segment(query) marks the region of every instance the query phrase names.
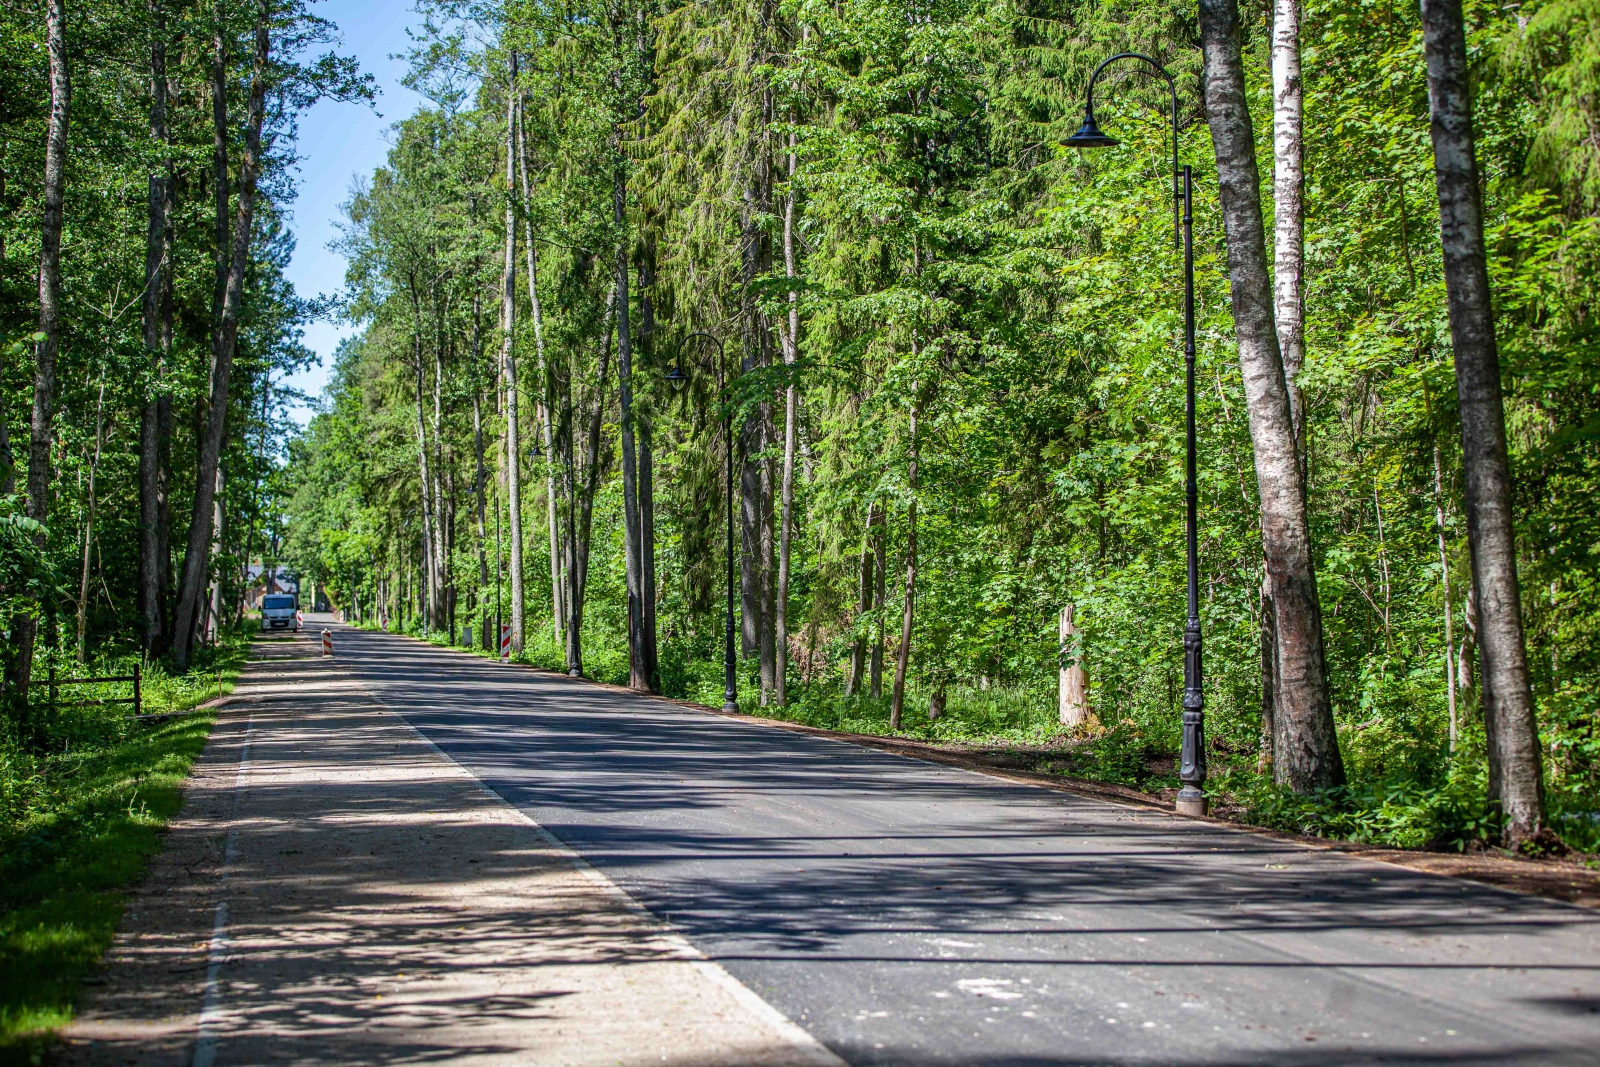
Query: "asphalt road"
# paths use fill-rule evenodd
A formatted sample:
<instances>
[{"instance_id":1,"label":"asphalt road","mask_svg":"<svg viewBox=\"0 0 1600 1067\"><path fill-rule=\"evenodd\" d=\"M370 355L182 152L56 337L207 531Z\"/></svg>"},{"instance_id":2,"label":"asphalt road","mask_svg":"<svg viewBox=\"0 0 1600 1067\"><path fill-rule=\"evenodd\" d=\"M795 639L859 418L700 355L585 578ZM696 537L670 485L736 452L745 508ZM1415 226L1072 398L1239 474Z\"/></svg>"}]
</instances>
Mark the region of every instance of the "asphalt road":
<instances>
[{"instance_id":1,"label":"asphalt road","mask_svg":"<svg viewBox=\"0 0 1600 1067\"><path fill-rule=\"evenodd\" d=\"M1590 911L1047 790L693 710L385 636L340 628L336 656L374 695L509 802L527 813L720 965L851 1064L1048 1065L1600 1064L1600 915Z\"/></svg>"}]
</instances>

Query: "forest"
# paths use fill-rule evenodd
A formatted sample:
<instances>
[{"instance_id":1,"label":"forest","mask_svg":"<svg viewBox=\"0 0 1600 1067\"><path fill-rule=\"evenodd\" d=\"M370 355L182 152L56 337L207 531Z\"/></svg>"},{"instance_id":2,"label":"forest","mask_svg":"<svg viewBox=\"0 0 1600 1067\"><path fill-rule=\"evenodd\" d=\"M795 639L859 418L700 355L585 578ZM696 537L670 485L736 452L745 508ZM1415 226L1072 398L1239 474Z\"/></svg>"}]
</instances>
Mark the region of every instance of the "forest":
<instances>
[{"instance_id":1,"label":"forest","mask_svg":"<svg viewBox=\"0 0 1600 1067\"><path fill-rule=\"evenodd\" d=\"M180 677L242 620L262 569L282 564L346 620L497 654L503 628L515 660L718 707L724 703L724 627L733 628L738 709L830 728L1027 750L1049 771L1171 793L1203 761L1212 805L1264 826L1410 847L1599 850L1600 490L1600 1L1174 0L420 0L407 81L429 104L395 123L387 161L354 185L340 230L346 287L321 299L287 285L297 117L320 99L371 100L372 86L305 0L20 0L0 10L0 315L0 626L5 627L6 759L65 743L30 693L45 668L132 662ZM1198 651L1186 662L1185 258L1176 240L1173 154L1191 173ZM283 377L311 359L300 331L319 316L354 324L308 427L294 431ZM1093 71L1121 52L1094 85L1094 121L1116 144L1075 147ZM1201 677L1205 728L1180 752Z\"/></svg>"}]
</instances>

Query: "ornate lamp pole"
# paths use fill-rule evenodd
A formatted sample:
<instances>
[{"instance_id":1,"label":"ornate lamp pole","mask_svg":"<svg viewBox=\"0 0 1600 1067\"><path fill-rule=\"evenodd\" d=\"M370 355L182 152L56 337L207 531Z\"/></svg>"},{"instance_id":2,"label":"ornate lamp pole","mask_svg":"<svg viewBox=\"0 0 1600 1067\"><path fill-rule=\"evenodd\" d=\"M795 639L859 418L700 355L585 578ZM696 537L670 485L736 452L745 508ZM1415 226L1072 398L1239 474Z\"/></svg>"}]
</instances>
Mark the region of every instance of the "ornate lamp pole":
<instances>
[{"instance_id":1,"label":"ornate lamp pole","mask_svg":"<svg viewBox=\"0 0 1600 1067\"><path fill-rule=\"evenodd\" d=\"M1203 816L1207 807L1202 787L1206 778L1202 673L1202 638L1198 614L1197 501L1195 406L1195 326L1192 233L1192 175L1190 166L1178 164L1178 99L1174 76L1152 57L1138 53L1118 53L1103 61L1094 71L1088 83L1084 120L1079 130L1065 141L1067 146L1089 148L1118 146L1119 142L1101 131L1094 118L1093 103L1094 84L1109 64L1127 58L1145 63L1167 81L1171 96L1172 151L1174 186L1174 242L1183 252L1185 287L1184 305L1185 321L1184 353L1186 368L1186 483L1187 618L1184 634L1184 666L1185 684L1182 705L1182 743L1179 772L1182 785L1175 806L1180 815Z\"/></svg>"},{"instance_id":2,"label":"ornate lamp pole","mask_svg":"<svg viewBox=\"0 0 1600 1067\"><path fill-rule=\"evenodd\" d=\"M726 605L724 663L725 686L723 712L738 713L736 672L735 627L733 489L733 439L731 433L731 411L723 419L726 445L726 500L727 506L726 525ZM719 398L725 389L724 374L725 360L724 347L721 340L709 332L697 331L685 338L686 344L697 339L708 339L717 346L717 379ZM687 381L688 377L683 371L680 358L678 363L672 367L664 377L669 382L678 383Z\"/></svg>"}]
</instances>

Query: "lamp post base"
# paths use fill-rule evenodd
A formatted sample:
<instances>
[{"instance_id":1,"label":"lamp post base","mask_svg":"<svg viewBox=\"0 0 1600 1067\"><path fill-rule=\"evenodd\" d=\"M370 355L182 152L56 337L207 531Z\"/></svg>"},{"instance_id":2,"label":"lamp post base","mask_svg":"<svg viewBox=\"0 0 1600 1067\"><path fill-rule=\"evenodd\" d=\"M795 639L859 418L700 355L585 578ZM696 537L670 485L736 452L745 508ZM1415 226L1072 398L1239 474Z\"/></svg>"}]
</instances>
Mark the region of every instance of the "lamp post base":
<instances>
[{"instance_id":1,"label":"lamp post base","mask_svg":"<svg viewBox=\"0 0 1600 1067\"><path fill-rule=\"evenodd\" d=\"M575 679L581 677L581 672L576 669L569 669L567 672L568 676Z\"/></svg>"},{"instance_id":2,"label":"lamp post base","mask_svg":"<svg viewBox=\"0 0 1600 1067\"><path fill-rule=\"evenodd\" d=\"M1177 796L1175 805L1177 814L1186 817L1199 818L1207 816L1207 803L1204 795L1200 790L1187 787L1180 790Z\"/></svg>"},{"instance_id":3,"label":"lamp post base","mask_svg":"<svg viewBox=\"0 0 1600 1067\"><path fill-rule=\"evenodd\" d=\"M735 714L739 713L740 709L738 703L732 700L726 700L721 708L724 713Z\"/></svg>"}]
</instances>

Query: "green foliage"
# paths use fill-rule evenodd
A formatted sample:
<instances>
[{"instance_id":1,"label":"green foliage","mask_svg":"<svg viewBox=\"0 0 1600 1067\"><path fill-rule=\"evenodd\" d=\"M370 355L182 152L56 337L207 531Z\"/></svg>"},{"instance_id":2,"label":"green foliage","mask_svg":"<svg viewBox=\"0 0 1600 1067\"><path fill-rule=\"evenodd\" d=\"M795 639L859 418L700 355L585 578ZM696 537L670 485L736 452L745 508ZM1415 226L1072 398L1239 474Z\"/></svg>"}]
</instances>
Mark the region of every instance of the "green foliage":
<instances>
[{"instance_id":1,"label":"green foliage","mask_svg":"<svg viewBox=\"0 0 1600 1067\"><path fill-rule=\"evenodd\" d=\"M669 695L722 704L724 460L732 447L740 481L742 569L771 569L785 389L800 395L789 604L790 707L773 709L754 660L741 654L741 706L839 730L887 731L884 703L844 692L855 644L883 642L886 677L898 651L913 499L917 509L917 575L904 732L923 738L1047 749L1058 771L1154 788L1169 784L1178 735L1183 580L1181 278L1170 226L1164 86L1131 69L1102 83L1098 118L1123 146L1094 154L1065 150L1089 69L1114 50L1142 50L1169 64L1180 90L1180 155L1195 166L1201 606L1211 767L1252 819L1419 848L1472 842L1486 819L1456 412L1418 11L1400 0L1305 4L1307 346L1308 501L1336 718L1352 785L1310 800L1283 797L1260 778L1260 520L1191 9L1168 3L791 0L771 10L735 5L507 5L480 52L436 26L413 60L433 104L398 126L394 153L352 204L352 307L368 328L345 352L324 413L295 447L292 556L354 604L413 612L420 553L418 447L428 447L457 489L450 580L459 624L507 615L507 466L521 464L529 663L564 665L550 626L548 501L594 512L583 637L588 674L622 682L626 627L617 436L611 289L616 248L629 258L639 417L654 433L661 688ZM1523 602L1554 816L1575 841L1593 842L1600 787L1592 694L1600 683L1600 437L1594 418L1600 363L1594 314L1600 250L1589 142L1595 87L1592 0L1547 0L1513 9L1469 3L1477 129L1517 495ZM1098 735L1067 739L1056 724L1057 615L1073 602ZM555 456L507 457L494 353L507 340L520 361L522 411L543 409ZM537 250L541 331L519 274L514 334L496 329L508 198L520 230L515 262ZM1271 93L1262 21L1250 16L1243 45L1264 175L1270 176ZM507 93L522 92L528 194L503 187ZM859 606L868 515L887 516L883 605ZM443 413L418 436L418 358ZM475 496L480 429L487 476L481 533ZM726 341L727 366L688 335L698 329ZM791 307L799 329L792 366L782 360ZM589 442L597 457L594 495L581 482ZM673 364L690 380L669 394L659 374ZM949 711L931 722L923 709L941 691Z\"/></svg>"},{"instance_id":2,"label":"green foliage","mask_svg":"<svg viewBox=\"0 0 1600 1067\"><path fill-rule=\"evenodd\" d=\"M70 1021L81 980L96 969L122 916L122 893L160 846L162 830L180 808L187 771L209 736L214 717L209 711L146 723L133 720L126 705L40 708L27 739L0 723L0 1060L35 1063L52 1030ZM229 689L246 655L248 630L228 633L220 648L203 650L187 675L172 676L157 664L147 665L144 681L145 713L180 712ZM113 655L83 666L43 649L40 670L57 665L96 676L131 672L134 657ZM128 685L74 686L62 701L123 698Z\"/></svg>"},{"instance_id":3,"label":"green foliage","mask_svg":"<svg viewBox=\"0 0 1600 1067\"><path fill-rule=\"evenodd\" d=\"M1244 805L1247 819L1259 825L1295 833L1405 849L1444 848L1459 851L1497 838L1499 823L1487 810L1483 780L1453 780L1444 786L1426 787L1406 781L1333 788L1302 797L1263 780L1244 782L1235 799ZM1218 784L1226 791L1228 782Z\"/></svg>"}]
</instances>

